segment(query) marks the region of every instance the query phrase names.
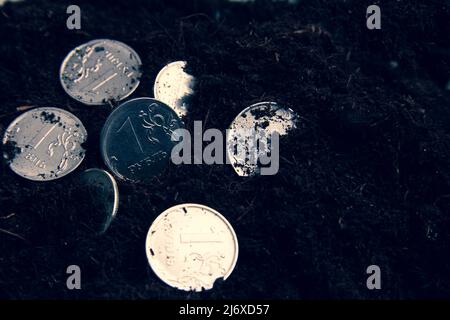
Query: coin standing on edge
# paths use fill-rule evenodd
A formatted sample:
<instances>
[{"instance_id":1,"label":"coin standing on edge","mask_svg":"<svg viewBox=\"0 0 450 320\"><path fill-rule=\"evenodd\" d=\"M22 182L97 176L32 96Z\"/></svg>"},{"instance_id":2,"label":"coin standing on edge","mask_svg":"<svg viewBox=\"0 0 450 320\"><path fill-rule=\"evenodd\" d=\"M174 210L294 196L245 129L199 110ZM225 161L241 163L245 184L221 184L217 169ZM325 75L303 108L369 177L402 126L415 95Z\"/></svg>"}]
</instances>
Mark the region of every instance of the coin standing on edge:
<instances>
[{"instance_id":1,"label":"coin standing on edge","mask_svg":"<svg viewBox=\"0 0 450 320\"><path fill-rule=\"evenodd\" d=\"M110 115L106 121L101 134L101 153L106 165L120 179L134 182L147 180L161 173L168 164L173 146L178 142L171 140L173 131L183 127L183 123L172 109L160 101L150 98L137 98L126 102L117 107Z\"/></svg>"},{"instance_id":2,"label":"coin standing on edge","mask_svg":"<svg viewBox=\"0 0 450 320\"><path fill-rule=\"evenodd\" d=\"M194 92L194 85L195 81L194 77L186 72L185 70L187 63L186 61L176 61L166 65L157 75L154 85L154 95L156 99L165 103L169 106L181 117L186 116L189 110L188 99Z\"/></svg>"},{"instance_id":3,"label":"coin standing on edge","mask_svg":"<svg viewBox=\"0 0 450 320\"><path fill-rule=\"evenodd\" d=\"M158 216L149 229L146 240L146 253L151 268L160 279L167 284L178 289L189 291L198 291L211 289L217 279L222 278L226 280L232 272L236 264L238 256L238 243L236 235L230 223L218 212L208 207L197 204L181 204L168 209Z\"/></svg>"},{"instance_id":4,"label":"coin standing on edge","mask_svg":"<svg viewBox=\"0 0 450 320\"><path fill-rule=\"evenodd\" d=\"M292 109L281 106L274 102L260 102L252 105L246 108L238 114L231 124L227 133L227 153L228 159L231 163L236 173L240 176L250 176L257 175L260 169L257 162L249 161L248 154L243 153L237 153L234 144L235 140L241 143L249 141L254 137L255 131L260 130L268 137L275 131L280 135L285 135L292 129L296 128L298 119L297 115ZM255 152L255 150L247 150L250 152Z\"/></svg>"},{"instance_id":5,"label":"coin standing on edge","mask_svg":"<svg viewBox=\"0 0 450 320\"><path fill-rule=\"evenodd\" d=\"M65 91L73 98L87 105L99 105L107 103L109 101L119 101L124 99L130 95L135 91L139 84L142 73L142 65L141 60L137 53L131 48L125 44L114 40L101 39L94 40L79 46L73 50L67 55L62 64L60 70L60 81Z\"/></svg>"},{"instance_id":6,"label":"coin standing on edge","mask_svg":"<svg viewBox=\"0 0 450 320\"><path fill-rule=\"evenodd\" d=\"M89 221L85 221L92 229L101 234L106 231L117 214L119 205L119 193L118 186L113 176L105 170L94 168L84 171L81 175L79 181L80 190L85 196L83 200L89 201L91 208L87 214L89 214Z\"/></svg>"},{"instance_id":7,"label":"coin standing on edge","mask_svg":"<svg viewBox=\"0 0 450 320\"><path fill-rule=\"evenodd\" d=\"M81 145L87 140L87 132L80 120L72 114L64 110L56 108L46 108L44 107L31 110L24 113L15 119L8 127L3 138L4 150L4 157L13 171L19 175L30 180L39 181L47 181L56 179L65 176L77 168L85 157L85 151Z\"/></svg>"}]
</instances>

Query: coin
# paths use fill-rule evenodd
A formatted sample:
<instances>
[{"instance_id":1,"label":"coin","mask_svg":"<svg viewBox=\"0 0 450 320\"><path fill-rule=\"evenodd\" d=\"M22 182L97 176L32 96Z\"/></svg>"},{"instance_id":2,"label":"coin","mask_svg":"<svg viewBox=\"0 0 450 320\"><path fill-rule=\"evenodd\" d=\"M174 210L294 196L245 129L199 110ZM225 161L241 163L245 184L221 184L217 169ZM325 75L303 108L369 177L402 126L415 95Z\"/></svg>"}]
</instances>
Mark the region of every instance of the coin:
<instances>
[{"instance_id":1,"label":"coin","mask_svg":"<svg viewBox=\"0 0 450 320\"><path fill-rule=\"evenodd\" d=\"M170 286L187 291L198 291L211 289L215 281L220 278L227 279L232 272L236 264L238 256L238 243L236 235L231 225L220 213L206 206L197 204L181 204L168 209L158 216L149 229L146 240L146 252L149 263L152 269L161 280Z\"/></svg>"},{"instance_id":2,"label":"coin","mask_svg":"<svg viewBox=\"0 0 450 320\"><path fill-rule=\"evenodd\" d=\"M90 210L86 210L85 215L88 215L84 224L89 226L93 230L98 233L104 233L109 227L111 223L117 214L119 203L119 192L117 184L113 176L105 170L94 168L84 171L81 175L79 181L78 197L79 201L87 202Z\"/></svg>"},{"instance_id":3,"label":"coin","mask_svg":"<svg viewBox=\"0 0 450 320\"><path fill-rule=\"evenodd\" d=\"M85 151L81 145L87 140L87 132L80 120L72 114L64 110L56 108L37 108L26 112L21 115L12 122L7 129L3 138L4 150L5 148L4 157L13 171L23 177L34 181L53 180L64 176L76 169L85 157Z\"/></svg>"},{"instance_id":4,"label":"coin","mask_svg":"<svg viewBox=\"0 0 450 320\"><path fill-rule=\"evenodd\" d=\"M139 56L134 50L125 44L114 40L101 39L94 40L79 46L73 50L67 55L62 64L60 70L60 77L61 83L65 91L73 98L87 105L99 105L107 103L109 101L120 101L132 94L138 86L142 73L142 64Z\"/></svg>"},{"instance_id":5,"label":"coin","mask_svg":"<svg viewBox=\"0 0 450 320\"><path fill-rule=\"evenodd\" d=\"M134 182L147 180L163 171L168 163L172 148L177 142L170 140L173 131L184 126L176 113L169 107L160 101L150 98L137 98L123 103L110 114L102 130L101 137L101 150L104 161L110 170L119 178Z\"/></svg>"},{"instance_id":6,"label":"coin","mask_svg":"<svg viewBox=\"0 0 450 320\"><path fill-rule=\"evenodd\" d=\"M156 99L162 101L172 108L181 117L185 116L188 112L188 100L194 92L193 90L194 86L194 77L188 74L185 70L187 63L186 61L176 61L166 65L157 75L154 85L154 95Z\"/></svg>"},{"instance_id":7,"label":"coin","mask_svg":"<svg viewBox=\"0 0 450 320\"><path fill-rule=\"evenodd\" d=\"M260 145L253 145L248 142L253 141L256 135L270 137L273 132L277 132L280 136L287 134L289 130L296 128L298 117L294 111L289 108L283 107L274 102L260 102L246 108L238 114L231 124L227 133L227 151L228 161L230 161L236 173L240 176L250 176L260 174L260 168L257 161L252 161L251 156L255 153L268 152L269 145L265 144L265 149L259 149ZM237 152L236 142L242 144L238 147L246 152ZM255 155L253 159L257 160Z\"/></svg>"}]
</instances>

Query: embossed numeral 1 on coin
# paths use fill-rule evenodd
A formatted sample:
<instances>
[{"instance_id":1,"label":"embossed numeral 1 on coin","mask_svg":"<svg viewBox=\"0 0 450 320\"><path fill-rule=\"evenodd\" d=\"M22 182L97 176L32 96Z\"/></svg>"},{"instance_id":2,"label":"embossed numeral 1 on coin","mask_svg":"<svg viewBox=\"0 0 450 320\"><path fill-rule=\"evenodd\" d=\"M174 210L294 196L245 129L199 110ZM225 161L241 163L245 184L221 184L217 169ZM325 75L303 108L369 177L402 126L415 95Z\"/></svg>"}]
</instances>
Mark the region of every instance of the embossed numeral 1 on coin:
<instances>
[{"instance_id":1,"label":"embossed numeral 1 on coin","mask_svg":"<svg viewBox=\"0 0 450 320\"><path fill-rule=\"evenodd\" d=\"M140 181L147 181L164 170L169 162L169 154L176 142L171 140L171 133L184 125L172 109L163 103L151 98L138 98L126 102L118 106L109 116L103 128L101 136L101 145L102 155L106 164L115 175L122 179L135 182Z\"/></svg>"},{"instance_id":2,"label":"embossed numeral 1 on coin","mask_svg":"<svg viewBox=\"0 0 450 320\"><path fill-rule=\"evenodd\" d=\"M126 130L127 127L130 133L131 132L133 135L138 146L142 154L144 151L137 135L131 119L132 118L128 117L127 118L117 132L118 133L124 130Z\"/></svg>"}]
</instances>

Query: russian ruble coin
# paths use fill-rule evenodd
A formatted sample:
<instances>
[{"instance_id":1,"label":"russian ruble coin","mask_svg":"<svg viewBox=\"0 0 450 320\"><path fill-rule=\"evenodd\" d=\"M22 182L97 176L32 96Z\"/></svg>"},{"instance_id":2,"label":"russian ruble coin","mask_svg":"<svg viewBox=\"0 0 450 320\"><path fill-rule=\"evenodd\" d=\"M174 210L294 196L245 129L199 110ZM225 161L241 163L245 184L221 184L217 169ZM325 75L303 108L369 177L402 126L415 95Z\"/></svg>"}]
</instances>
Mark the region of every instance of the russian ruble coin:
<instances>
[{"instance_id":1,"label":"russian ruble coin","mask_svg":"<svg viewBox=\"0 0 450 320\"><path fill-rule=\"evenodd\" d=\"M109 116L101 132L101 152L106 165L116 176L123 180L135 182L148 180L162 172L168 164L172 149L177 142L171 140L172 134L175 130L183 127L183 123L172 109L160 101L150 98L137 98L126 102L117 107Z\"/></svg>"},{"instance_id":2,"label":"russian ruble coin","mask_svg":"<svg viewBox=\"0 0 450 320\"><path fill-rule=\"evenodd\" d=\"M91 168L83 172L80 176L78 180L77 197L77 201L83 202L86 210L82 214L86 221L82 223L87 226L96 233L101 234L106 231L117 214L119 206L119 191L118 186L113 176L105 170L95 168Z\"/></svg>"},{"instance_id":3,"label":"russian ruble coin","mask_svg":"<svg viewBox=\"0 0 450 320\"><path fill-rule=\"evenodd\" d=\"M131 48L125 44L114 40L101 39L94 40L79 46L73 50L67 55L62 64L60 70L60 80L63 87L68 95L82 103L89 105L99 105L114 101L118 102L124 99L130 95L135 91L139 84L142 73L142 65L141 60L137 53Z\"/></svg>"},{"instance_id":4,"label":"russian ruble coin","mask_svg":"<svg viewBox=\"0 0 450 320\"><path fill-rule=\"evenodd\" d=\"M194 85L195 81L194 77L185 71L187 63L186 61L176 61L166 65L157 75L154 85L154 95L156 99L162 101L172 108L181 117L186 116L189 110L189 100L194 92Z\"/></svg>"},{"instance_id":5,"label":"russian ruble coin","mask_svg":"<svg viewBox=\"0 0 450 320\"><path fill-rule=\"evenodd\" d=\"M30 180L39 181L48 181L63 177L77 168L84 158L85 154L83 144L87 139L87 132L80 120L75 116L67 111L56 108L44 108L33 109L24 113L15 119L8 127L3 138L4 157L13 171L19 175Z\"/></svg>"},{"instance_id":6,"label":"russian ruble coin","mask_svg":"<svg viewBox=\"0 0 450 320\"><path fill-rule=\"evenodd\" d=\"M238 243L236 235L231 225L220 213L206 206L197 204L181 204L168 209L159 215L149 229L146 240L146 252L149 264L157 276L168 285L178 289L189 291L198 291L211 289L215 281L221 278L225 281L234 270L238 257Z\"/></svg>"},{"instance_id":7,"label":"russian ruble coin","mask_svg":"<svg viewBox=\"0 0 450 320\"><path fill-rule=\"evenodd\" d=\"M292 109L281 106L274 102L262 102L251 105L240 112L232 122L227 132L227 160L233 167L236 173L240 176L253 176L261 173L261 157L279 151L272 148L271 140L274 132L280 136L286 134L297 126L298 116Z\"/></svg>"}]
</instances>

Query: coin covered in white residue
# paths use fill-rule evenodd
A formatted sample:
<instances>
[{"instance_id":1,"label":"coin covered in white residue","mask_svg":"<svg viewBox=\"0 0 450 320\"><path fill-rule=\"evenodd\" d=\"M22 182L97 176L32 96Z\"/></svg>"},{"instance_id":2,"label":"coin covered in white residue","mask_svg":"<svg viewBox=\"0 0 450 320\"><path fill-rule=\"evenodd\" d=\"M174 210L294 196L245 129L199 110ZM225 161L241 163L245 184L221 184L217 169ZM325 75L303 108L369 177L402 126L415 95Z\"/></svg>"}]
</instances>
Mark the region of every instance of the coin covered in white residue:
<instances>
[{"instance_id":1,"label":"coin covered in white residue","mask_svg":"<svg viewBox=\"0 0 450 320\"><path fill-rule=\"evenodd\" d=\"M73 98L87 105L99 105L107 103L109 101L119 101L124 99L134 92L139 84L142 73L142 64L139 56L134 50L125 44L114 40L101 39L94 40L79 46L70 52L64 60L60 69L60 81L65 91Z\"/></svg>"},{"instance_id":2,"label":"coin covered in white residue","mask_svg":"<svg viewBox=\"0 0 450 320\"><path fill-rule=\"evenodd\" d=\"M10 124L5 133L3 140L4 157L13 171L24 178L37 181L53 180L64 176L76 169L84 159L85 151L82 145L87 140L87 132L80 120L72 114L64 110L56 108L37 108L24 113L17 118Z\"/></svg>"},{"instance_id":3,"label":"coin covered in white residue","mask_svg":"<svg viewBox=\"0 0 450 320\"><path fill-rule=\"evenodd\" d=\"M186 61L176 61L166 65L157 75L154 85L154 94L155 98L167 104L181 117L186 116L189 110L188 100L194 92L194 77L185 71L187 63Z\"/></svg>"},{"instance_id":4,"label":"coin covered in white residue","mask_svg":"<svg viewBox=\"0 0 450 320\"><path fill-rule=\"evenodd\" d=\"M261 155L272 154L272 156L280 150L273 150L271 143L271 137L274 132L281 136L286 134L292 129L296 128L298 119L297 114L289 108L281 106L274 102L261 102L250 106L246 108L238 114L231 124L227 132L227 156L235 171L240 176L253 176L261 173L261 167L259 161Z\"/></svg>"},{"instance_id":5,"label":"coin covered in white residue","mask_svg":"<svg viewBox=\"0 0 450 320\"><path fill-rule=\"evenodd\" d=\"M146 253L150 266L159 278L170 286L187 291L198 291L211 289L215 281L220 278L227 279L232 272L236 264L238 256L238 244L236 235L231 225L220 213L208 207L197 204L181 204L168 209L158 216L149 229L146 241Z\"/></svg>"}]
</instances>

